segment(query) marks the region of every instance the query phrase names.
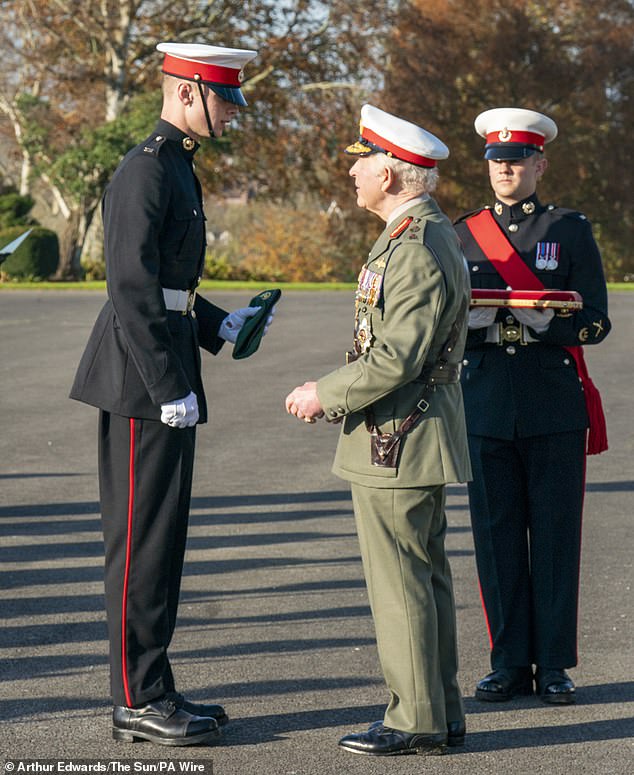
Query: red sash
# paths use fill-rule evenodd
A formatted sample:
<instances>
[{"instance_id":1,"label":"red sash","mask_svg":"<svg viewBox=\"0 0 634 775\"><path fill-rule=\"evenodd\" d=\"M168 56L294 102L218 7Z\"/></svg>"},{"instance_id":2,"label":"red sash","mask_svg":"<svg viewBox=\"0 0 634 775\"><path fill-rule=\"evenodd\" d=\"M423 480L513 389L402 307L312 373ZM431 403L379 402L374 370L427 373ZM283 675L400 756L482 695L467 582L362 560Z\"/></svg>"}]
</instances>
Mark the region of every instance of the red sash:
<instances>
[{"instance_id":1,"label":"red sash","mask_svg":"<svg viewBox=\"0 0 634 775\"><path fill-rule=\"evenodd\" d=\"M466 220L466 224L480 248L506 283L514 290L544 290L544 286L539 279L524 262L500 228L489 210L485 209L476 215ZM589 375L581 346L564 347L575 360L578 374L582 383L589 420L589 430L587 442L587 455L599 454L608 448L606 424L600 394Z\"/></svg>"}]
</instances>

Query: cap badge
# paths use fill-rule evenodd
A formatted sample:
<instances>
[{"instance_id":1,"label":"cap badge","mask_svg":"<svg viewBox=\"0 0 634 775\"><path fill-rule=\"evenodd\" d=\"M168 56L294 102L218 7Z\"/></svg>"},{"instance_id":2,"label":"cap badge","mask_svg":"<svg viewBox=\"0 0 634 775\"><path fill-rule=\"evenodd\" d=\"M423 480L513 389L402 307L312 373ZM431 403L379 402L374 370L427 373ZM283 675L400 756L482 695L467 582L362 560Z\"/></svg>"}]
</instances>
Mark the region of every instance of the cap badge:
<instances>
[{"instance_id":1,"label":"cap badge","mask_svg":"<svg viewBox=\"0 0 634 775\"><path fill-rule=\"evenodd\" d=\"M524 202L522 205L522 210L524 214L528 215L532 214L535 210L535 206L534 202L530 201L528 202Z\"/></svg>"},{"instance_id":2,"label":"cap badge","mask_svg":"<svg viewBox=\"0 0 634 775\"><path fill-rule=\"evenodd\" d=\"M241 69L238 73L238 80L241 84L243 82L244 78L244 71L242 70Z\"/></svg>"},{"instance_id":3,"label":"cap badge","mask_svg":"<svg viewBox=\"0 0 634 775\"><path fill-rule=\"evenodd\" d=\"M498 133L498 137L501 142L508 142L510 141L512 137L512 132L506 127Z\"/></svg>"},{"instance_id":4,"label":"cap badge","mask_svg":"<svg viewBox=\"0 0 634 775\"><path fill-rule=\"evenodd\" d=\"M187 151L192 151L195 147L195 141L190 137L184 137L182 141L183 148Z\"/></svg>"}]
</instances>

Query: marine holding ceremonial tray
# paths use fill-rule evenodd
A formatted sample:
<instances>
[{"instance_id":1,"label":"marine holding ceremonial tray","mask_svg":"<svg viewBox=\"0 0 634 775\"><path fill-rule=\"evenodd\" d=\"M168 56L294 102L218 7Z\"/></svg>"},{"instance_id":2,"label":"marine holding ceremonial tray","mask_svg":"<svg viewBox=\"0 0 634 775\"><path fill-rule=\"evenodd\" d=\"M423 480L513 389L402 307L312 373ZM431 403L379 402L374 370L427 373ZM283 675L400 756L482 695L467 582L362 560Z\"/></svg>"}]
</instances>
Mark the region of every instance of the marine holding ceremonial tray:
<instances>
[{"instance_id":1,"label":"marine holding ceremonial tray","mask_svg":"<svg viewBox=\"0 0 634 775\"><path fill-rule=\"evenodd\" d=\"M518 108L494 108L478 115L474 128L486 141L484 157L495 198L493 204L465 215L455 224L469 267L472 295L462 379L473 479L468 488L478 571L491 647L491 672L476 686L476 700L501 701L535 692L548 704L569 704L575 700L575 686L565 669L577 665L577 609L585 456L607 449L607 437L599 394L586 372L582 345L599 344L610 332L606 288L600 254L585 214L540 201L535 188L549 166L543 148L558 135L555 121L535 111Z\"/></svg>"}]
</instances>

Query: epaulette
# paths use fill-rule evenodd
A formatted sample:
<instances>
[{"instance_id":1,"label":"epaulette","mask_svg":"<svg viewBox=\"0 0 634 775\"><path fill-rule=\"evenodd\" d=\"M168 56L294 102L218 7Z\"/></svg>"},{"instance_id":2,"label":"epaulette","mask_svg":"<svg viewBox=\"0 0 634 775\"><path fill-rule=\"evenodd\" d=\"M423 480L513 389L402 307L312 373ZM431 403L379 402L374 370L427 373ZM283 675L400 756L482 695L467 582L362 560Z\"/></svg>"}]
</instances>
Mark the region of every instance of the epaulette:
<instances>
[{"instance_id":1,"label":"epaulette","mask_svg":"<svg viewBox=\"0 0 634 775\"><path fill-rule=\"evenodd\" d=\"M146 140L143 146L143 153L154 155L158 155L164 143L166 142L167 138L159 134L153 134Z\"/></svg>"},{"instance_id":2,"label":"epaulette","mask_svg":"<svg viewBox=\"0 0 634 775\"><path fill-rule=\"evenodd\" d=\"M492 209L490 204L476 209L465 213L453 221L454 225L461 222L466 220L471 217L483 211L484 210L488 210Z\"/></svg>"},{"instance_id":3,"label":"epaulette","mask_svg":"<svg viewBox=\"0 0 634 775\"><path fill-rule=\"evenodd\" d=\"M582 213L576 210L568 208L559 207L552 204L546 205L546 210L554 215L555 215L571 218L578 221L588 221L587 217Z\"/></svg>"},{"instance_id":4,"label":"epaulette","mask_svg":"<svg viewBox=\"0 0 634 775\"><path fill-rule=\"evenodd\" d=\"M421 227L421 218L418 217L411 219L403 234L403 240L418 240L424 243L425 227L425 223L423 222Z\"/></svg>"}]
</instances>

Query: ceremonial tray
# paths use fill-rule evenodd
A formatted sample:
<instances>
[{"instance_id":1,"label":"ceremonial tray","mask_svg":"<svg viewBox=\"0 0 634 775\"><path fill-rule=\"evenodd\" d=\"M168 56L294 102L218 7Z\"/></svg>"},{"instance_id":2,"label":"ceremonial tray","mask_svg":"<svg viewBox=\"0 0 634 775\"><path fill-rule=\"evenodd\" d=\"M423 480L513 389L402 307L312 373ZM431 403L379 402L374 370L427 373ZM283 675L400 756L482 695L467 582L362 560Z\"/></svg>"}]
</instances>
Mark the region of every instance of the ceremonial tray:
<instances>
[{"instance_id":1,"label":"ceremonial tray","mask_svg":"<svg viewBox=\"0 0 634 775\"><path fill-rule=\"evenodd\" d=\"M581 295L575 291L544 290L536 291L485 289L472 289L471 300L471 306L518 307L539 309L548 308L565 311L582 309L583 303Z\"/></svg>"}]
</instances>

